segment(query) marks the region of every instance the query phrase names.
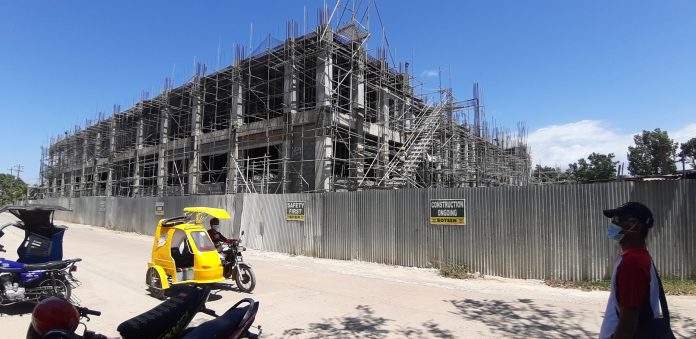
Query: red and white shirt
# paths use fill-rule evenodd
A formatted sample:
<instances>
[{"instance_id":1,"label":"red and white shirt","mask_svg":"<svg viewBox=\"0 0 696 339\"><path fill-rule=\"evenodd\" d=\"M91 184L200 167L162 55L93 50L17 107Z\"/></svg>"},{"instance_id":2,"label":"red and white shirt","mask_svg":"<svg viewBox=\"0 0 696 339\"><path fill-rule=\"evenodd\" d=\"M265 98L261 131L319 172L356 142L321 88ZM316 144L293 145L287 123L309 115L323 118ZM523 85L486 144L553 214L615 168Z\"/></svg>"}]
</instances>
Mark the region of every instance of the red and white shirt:
<instances>
[{"instance_id":1,"label":"red and white shirt","mask_svg":"<svg viewBox=\"0 0 696 339\"><path fill-rule=\"evenodd\" d=\"M611 290L599 336L602 339L612 337L619 322L619 307L640 309L641 317L650 316L654 318L660 317L659 287L657 279L657 274L647 249L642 248L624 250L617 259L611 280Z\"/></svg>"}]
</instances>

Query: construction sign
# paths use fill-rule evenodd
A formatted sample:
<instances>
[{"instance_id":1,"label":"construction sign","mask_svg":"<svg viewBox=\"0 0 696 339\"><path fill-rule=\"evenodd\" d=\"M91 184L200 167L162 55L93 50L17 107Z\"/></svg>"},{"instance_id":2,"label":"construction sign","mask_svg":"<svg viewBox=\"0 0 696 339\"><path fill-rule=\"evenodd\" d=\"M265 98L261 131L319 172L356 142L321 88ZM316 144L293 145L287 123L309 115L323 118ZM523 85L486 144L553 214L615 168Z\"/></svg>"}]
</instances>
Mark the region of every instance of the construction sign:
<instances>
[{"instance_id":1,"label":"construction sign","mask_svg":"<svg viewBox=\"0 0 696 339\"><path fill-rule=\"evenodd\" d=\"M432 199L430 202L430 223L434 225L466 225L465 199Z\"/></svg>"},{"instance_id":2,"label":"construction sign","mask_svg":"<svg viewBox=\"0 0 696 339\"><path fill-rule=\"evenodd\" d=\"M164 202L155 202L155 215L162 216L164 215Z\"/></svg>"},{"instance_id":3,"label":"construction sign","mask_svg":"<svg viewBox=\"0 0 696 339\"><path fill-rule=\"evenodd\" d=\"M305 221L305 201L295 201L293 202L286 202L286 220L291 221Z\"/></svg>"}]
</instances>

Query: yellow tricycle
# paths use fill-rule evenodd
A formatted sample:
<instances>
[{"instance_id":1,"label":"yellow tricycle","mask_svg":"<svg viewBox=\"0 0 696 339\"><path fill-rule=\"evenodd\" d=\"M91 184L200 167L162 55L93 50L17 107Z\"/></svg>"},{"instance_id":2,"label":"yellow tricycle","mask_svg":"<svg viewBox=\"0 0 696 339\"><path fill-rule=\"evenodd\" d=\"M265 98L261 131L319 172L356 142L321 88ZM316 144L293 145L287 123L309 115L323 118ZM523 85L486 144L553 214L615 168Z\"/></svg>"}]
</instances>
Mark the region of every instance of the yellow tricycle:
<instances>
[{"instance_id":1,"label":"yellow tricycle","mask_svg":"<svg viewBox=\"0 0 696 339\"><path fill-rule=\"evenodd\" d=\"M146 277L146 283L152 296L161 299L165 297L165 292L170 286L178 284L210 284L219 282L224 280L222 263L218 253L203 224L204 219L211 217L222 219L230 219L230 215L222 209L203 207L186 207L183 216L160 220L156 228L152 250L152 258L148 265Z\"/></svg>"}]
</instances>

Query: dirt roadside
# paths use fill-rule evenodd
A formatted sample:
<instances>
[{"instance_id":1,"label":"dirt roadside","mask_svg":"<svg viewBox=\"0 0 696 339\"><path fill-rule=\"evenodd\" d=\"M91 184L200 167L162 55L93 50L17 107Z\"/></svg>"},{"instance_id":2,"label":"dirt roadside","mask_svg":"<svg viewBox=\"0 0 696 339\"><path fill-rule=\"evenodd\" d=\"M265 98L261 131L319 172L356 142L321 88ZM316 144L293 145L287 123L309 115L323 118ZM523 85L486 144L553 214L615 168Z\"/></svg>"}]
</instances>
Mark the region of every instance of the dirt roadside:
<instances>
[{"instance_id":1,"label":"dirt roadside","mask_svg":"<svg viewBox=\"0 0 696 339\"><path fill-rule=\"evenodd\" d=\"M208 303L209 307L221 313L242 297L250 296L262 303L256 323L262 326L264 337L272 338L381 337L393 338L529 337L597 337L608 293L596 291L590 292L553 288L535 280L521 280L490 277L474 280L458 280L439 277L436 270L388 266L378 264L320 259L249 250L244 255L253 265L258 281L256 290L250 295L230 290L216 291L220 298ZM145 292L145 271L152 244L152 236L112 231L93 226L65 223L69 227L64 240L64 258L82 257L76 276L83 284L73 291L83 306L102 311L102 317L93 317L87 328L117 338L116 328L119 323L160 303ZM696 336L696 297L670 296L668 300L675 319L673 327L679 336L690 337ZM13 307L0 308L0 326L3 338L22 338L30 321L29 307ZM16 228L10 228L0 242L7 248L6 258L16 259L14 251L23 236ZM0 214L0 225L15 220L10 214ZM204 315L198 315L194 324L210 318Z\"/></svg>"}]
</instances>

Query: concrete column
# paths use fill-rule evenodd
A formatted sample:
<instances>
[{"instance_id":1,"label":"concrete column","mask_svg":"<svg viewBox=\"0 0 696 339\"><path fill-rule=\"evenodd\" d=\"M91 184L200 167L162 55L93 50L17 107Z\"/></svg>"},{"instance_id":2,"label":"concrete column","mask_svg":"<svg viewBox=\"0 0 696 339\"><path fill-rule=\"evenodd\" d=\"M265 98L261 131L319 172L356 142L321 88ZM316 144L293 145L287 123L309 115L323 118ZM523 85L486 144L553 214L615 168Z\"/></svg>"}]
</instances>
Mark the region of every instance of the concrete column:
<instances>
[{"instance_id":1,"label":"concrete column","mask_svg":"<svg viewBox=\"0 0 696 339\"><path fill-rule=\"evenodd\" d=\"M48 167L51 170L47 172L50 173L50 177L46 179L48 179L49 190L46 192L50 193L50 197L54 197L56 193L57 176L55 172L56 166L55 159L52 151L51 150L51 146L49 146L48 157Z\"/></svg>"},{"instance_id":2,"label":"concrete column","mask_svg":"<svg viewBox=\"0 0 696 339\"><path fill-rule=\"evenodd\" d=\"M334 152L333 138L327 136L316 138L315 149L315 159L319 159L315 163L315 190L320 191L331 191L331 186L332 166L331 159L333 159L333 150Z\"/></svg>"},{"instance_id":3,"label":"concrete column","mask_svg":"<svg viewBox=\"0 0 696 339\"><path fill-rule=\"evenodd\" d=\"M321 32L325 30L324 37L325 40L320 42L323 50L318 57L316 78L317 82L317 108L316 112L317 116L316 122L317 134L315 141L315 167L314 190L319 191L331 191L332 164L334 152L334 145L332 137L327 135L327 130L331 125L333 117L332 107L333 89L332 83L333 73L333 64L329 41L332 41L332 31L327 27L321 26L317 29Z\"/></svg>"},{"instance_id":4,"label":"concrete column","mask_svg":"<svg viewBox=\"0 0 696 339\"><path fill-rule=\"evenodd\" d=\"M388 89L384 88L380 89L379 104L379 114L378 118L380 151L378 156L380 164L383 169L381 175L386 174L386 167L390 160L389 157L389 143L391 139L390 118L389 100L391 99L391 94Z\"/></svg>"},{"instance_id":5,"label":"concrete column","mask_svg":"<svg viewBox=\"0 0 696 339\"><path fill-rule=\"evenodd\" d=\"M286 122L284 132L282 150L283 163L282 176L282 193L298 192L293 183L301 180L298 174L299 170L298 162L302 161L302 145L301 138L295 138L295 124L297 123L298 101L298 78L296 70L296 63L294 51L294 40L287 40L285 45L286 57L284 68L284 100L283 111Z\"/></svg>"},{"instance_id":6,"label":"concrete column","mask_svg":"<svg viewBox=\"0 0 696 339\"><path fill-rule=\"evenodd\" d=\"M142 150L143 146L144 124L142 113L142 109L139 109L140 117L137 122L136 133L135 147L134 156L135 161L134 170L133 193L133 197L136 197L140 195L142 186L140 172L140 154Z\"/></svg>"},{"instance_id":7,"label":"concrete column","mask_svg":"<svg viewBox=\"0 0 696 339\"><path fill-rule=\"evenodd\" d=\"M86 175L87 153L87 144L88 146L86 135L88 132L85 130L84 132L85 136L82 143L82 156L80 170L80 182L78 188L82 197L86 189Z\"/></svg>"},{"instance_id":8,"label":"concrete column","mask_svg":"<svg viewBox=\"0 0 696 339\"><path fill-rule=\"evenodd\" d=\"M319 33L325 29L326 29L326 33L324 35L324 41L319 42L323 49L318 58L317 63L317 70L316 77L317 87L316 91L317 107L330 106L332 101L333 89L332 76L333 78L333 65L330 44L333 38L333 33L330 28L322 26L318 27Z\"/></svg>"},{"instance_id":9,"label":"concrete column","mask_svg":"<svg viewBox=\"0 0 696 339\"><path fill-rule=\"evenodd\" d=\"M61 196L70 196L65 194L67 194L67 193L65 181L65 172L62 172L61 175L61 191L60 189Z\"/></svg>"},{"instance_id":10,"label":"concrete column","mask_svg":"<svg viewBox=\"0 0 696 339\"><path fill-rule=\"evenodd\" d=\"M364 130L365 108L365 68L366 52L360 48L360 44L356 42L353 47L357 50L358 57L356 62L353 66L353 72L351 76L351 86L352 90L351 111L352 117L355 124L355 135L351 137L351 153L353 158L350 163L349 168L351 180L350 181L350 190L358 190L358 185L364 175Z\"/></svg>"},{"instance_id":11,"label":"concrete column","mask_svg":"<svg viewBox=\"0 0 696 339\"><path fill-rule=\"evenodd\" d=\"M100 179L100 173L98 167L98 159L100 158L101 148L102 137L102 133L98 130L96 134L95 140L95 144L94 157L92 160L93 174L93 178L92 195L97 197L98 193L99 184L98 182Z\"/></svg>"},{"instance_id":12,"label":"concrete column","mask_svg":"<svg viewBox=\"0 0 696 339\"><path fill-rule=\"evenodd\" d=\"M188 171L188 194L198 194L199 166L200 138L201 134L201 118L204 107L204 100L202 96L202 92L200 80L197 78L198 84L193 90L193 99L191 123L191 143L192 149L188 158L189 162Z\"/></svg>"},{"instance_id":13,"label":"concrete column","mask_svg":"<svg viewBox=\"0 0 696 339\"><path fill-rule=\"evenodd\" d=\"M243 116L244 112L242 78L237 69L237 71L233 77L232 92L232 106L230 112L229 133L230 143L228 166L226 191L233 194L238 192L238 188L239 173L236 165L239 158L238 129L243 125Z\"/></svg>"},{"instance_id":14,"label":"concrete column","mask_svg":"<svg viewBox=\"0 0 696 339\"><path fill-rule=\"evenodd\" d=\"M116 137L115 139L116 129L116 116L114 115L109 121L110 132L109 135L109 148L108 167L106 187L106 196L113 196L113 161L114 153L116 149L115 145Z\"/></svg>"},{"instance_id":15,"label":"concrete column","mask_svg":"<svg viewBox=\"0 0 696 339\"><path fill-rule=\"evenodd\" d=\"M165 190L167 182L167 178L168 174L167 169L166 155L169 138L168 134L169 128L170 109L168 103L168 95L163 95L164 104L160 112L161 118L160 127L160 142L158 146L158 168L157 187L158 196L161 197L165 195Z\"/></svg>"}]
</instances>

